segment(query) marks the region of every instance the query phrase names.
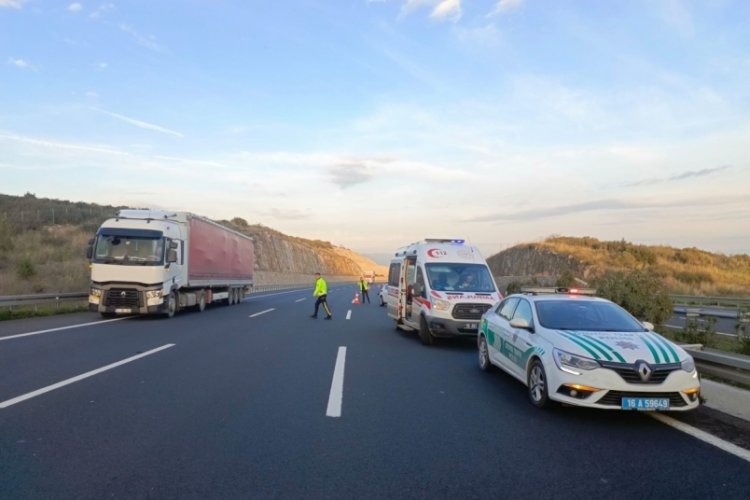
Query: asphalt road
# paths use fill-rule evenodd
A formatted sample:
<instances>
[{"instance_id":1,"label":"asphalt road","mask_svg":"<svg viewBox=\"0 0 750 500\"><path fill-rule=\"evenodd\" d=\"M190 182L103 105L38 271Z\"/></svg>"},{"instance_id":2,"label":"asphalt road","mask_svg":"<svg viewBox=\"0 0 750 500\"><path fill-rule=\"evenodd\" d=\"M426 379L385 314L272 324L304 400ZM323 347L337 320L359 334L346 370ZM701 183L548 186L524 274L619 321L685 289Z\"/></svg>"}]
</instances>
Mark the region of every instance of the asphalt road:
<instances>
[{"instance_id":1,"label":"asphalt road","mask_svg":"<svg viewBox=\"0 0 750 500\"><path fill-rule=\"evenodd\" d=\"M523 386L501 372L480 373L473 341L444 342L427 349L413 335L397 332L382 307L351 304L354 287L334 287L329 297L334 320L310 319L313 303L309 290L255 296L239 305L182 313L172 319L134 318L19 337L14 335L98 320L96 316L85 314L0 323L0 498L562 498L744 498L750 490L750 463L641 414L561 408L543 412L529 405ZM330 417L334 369L343 346L346 360L338 363L344 383L339 417ZM135 356L143 356L23 401L17 397ZM718 422L702 409L688 419Z\"/></svg>"},{"instance_id":2,"label":"asphalt road","mask_svg":"<svg viewBox=\"0 0 750 500\"><path fill-rule=\"evenodd\" d=\"M702 326L710 319L715 321L714 329L717 334L735 338L737 334L736 326L737 328L738 321L734 319L719 317L711 317L703 316L695 318L689 318L685 315L676 313L667 321L667 325L673 328L683 329L687 324L689 319L690 320L698 321L698 324Z\"/></svg>"}]
</instances>

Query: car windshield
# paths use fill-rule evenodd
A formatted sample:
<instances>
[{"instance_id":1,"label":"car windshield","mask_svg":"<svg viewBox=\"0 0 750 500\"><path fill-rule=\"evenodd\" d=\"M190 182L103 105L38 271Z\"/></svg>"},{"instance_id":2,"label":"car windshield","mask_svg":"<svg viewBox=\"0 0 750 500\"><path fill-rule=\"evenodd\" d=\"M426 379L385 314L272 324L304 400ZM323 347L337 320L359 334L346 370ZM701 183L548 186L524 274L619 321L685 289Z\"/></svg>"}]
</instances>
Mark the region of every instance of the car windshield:
<instances>
[{"instance_id":1,"label":"car windshield","mask_svg":"<svg viewBox=\"0 0 750 500\"><path fill-rule=\"evenodd\" d=\"M426 264L427 277L431 288L436 291L478 292L491 293L495 291L495 286L488 269L485 265L477 264L445 263L433 263L431 264Z\"/></svg>"},{"instance_id":2,"label":"car windshield","mask_svg":"<svg viewBox=\"0 0 750 500\"><path fill-rule=\"evenodd\" d=\"M164 257L164 246L162 238L158 238L135 236L105 235L98 235L96 243L96 250L92 261L96 263L127 265L162 265Z\"/></svg>"},{"instance_id":3,"label":"car windshield","mask_svg":"<svg viewBox=\"0 0 750 500\"><path fill-rule=\"evenodd\" d=\"M626 332L643 331L644 327L622 308L611 302L602 302L590 300L543 300L535 303L539 323L547 329L589 331Z\"/></svg>"}]
</instances>

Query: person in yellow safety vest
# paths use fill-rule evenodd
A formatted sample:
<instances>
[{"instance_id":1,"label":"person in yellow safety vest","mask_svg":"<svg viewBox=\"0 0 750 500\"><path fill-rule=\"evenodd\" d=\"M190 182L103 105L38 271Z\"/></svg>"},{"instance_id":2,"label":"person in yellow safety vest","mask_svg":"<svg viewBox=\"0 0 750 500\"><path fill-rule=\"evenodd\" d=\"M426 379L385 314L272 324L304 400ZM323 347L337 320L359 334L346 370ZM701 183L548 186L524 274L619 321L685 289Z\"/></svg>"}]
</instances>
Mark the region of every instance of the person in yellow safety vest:
<instances>
[{"instance_id":1,"label":"person in yellow safety vest","mask_svg":"<svg viewBox=\"0 0 750 500\"><path fill-rule=\"evenodd\" d=\"M326 314L325 320L329 320L332 319L332 314L327 303L327 284L320 274L321 273L315 273L316 278L315 287L313 293L313 297L317 297L315 304L314 314L310 317L317 319L317 315L321 303Z\"/></svg>"},{"instance_id":2,"label":"person in yellow safety vest","mask_svg":"<svg viewBox=\"0 0 750 500\"><path fill-rule=\"evenodd\" d=\"M361 277L360 275L359 287L362 294L362 299L361 304L364 304L366 299L368 303L371 303L368 292L369 285L362 275Z\"/></svg>"}]
</instances>

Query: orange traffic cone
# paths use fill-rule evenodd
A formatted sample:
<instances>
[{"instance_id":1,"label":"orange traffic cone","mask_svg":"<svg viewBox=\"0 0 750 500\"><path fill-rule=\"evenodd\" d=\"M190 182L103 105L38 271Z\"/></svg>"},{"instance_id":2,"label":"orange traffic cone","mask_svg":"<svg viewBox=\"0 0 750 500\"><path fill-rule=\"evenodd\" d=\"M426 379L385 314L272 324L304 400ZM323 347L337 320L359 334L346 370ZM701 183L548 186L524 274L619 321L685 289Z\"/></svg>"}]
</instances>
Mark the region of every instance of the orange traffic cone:
<instances>
[{"instance_id":1,"label":"orange traffic cone","mask_svg":"<svg viewBox=\"0 0 750 500\"><path fill-rule=\"evenodd\" d=\"M353 298L352 304L359 304L360 302L359 297L359 293L355 293L354 300Z\"/></svg>"}]
</instances>

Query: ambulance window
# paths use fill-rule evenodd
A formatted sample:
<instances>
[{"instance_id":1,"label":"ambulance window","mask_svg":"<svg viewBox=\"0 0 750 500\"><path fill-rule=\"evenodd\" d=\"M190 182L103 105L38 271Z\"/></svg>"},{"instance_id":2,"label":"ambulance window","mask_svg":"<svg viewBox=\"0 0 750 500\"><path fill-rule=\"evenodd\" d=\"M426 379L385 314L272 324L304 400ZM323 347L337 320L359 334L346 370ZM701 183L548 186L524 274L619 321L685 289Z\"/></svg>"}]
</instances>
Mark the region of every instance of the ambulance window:
<instances>
[{"instance_id":1,"label":"ambulance window","mask_svg":"<svg viewBox=\"0 0 750 500\"><path fill-rule=\"evenodd\" d=\"M421 268L417 268L416 284L415 289L415 294L422 297L426 297L426 290L424 276Z\"/></svg>"},{"instance_id":2,"label":"ambulance window","mask_svg":"<svg viewBox=\"0 0 750 500\"><path fill-rule=\"evenodd\" d=\"M399 283L398 283L400 271L400 263L392 263L389 268L389 272L388 285L398 287Z\"/></svg>"}]
</instances>

